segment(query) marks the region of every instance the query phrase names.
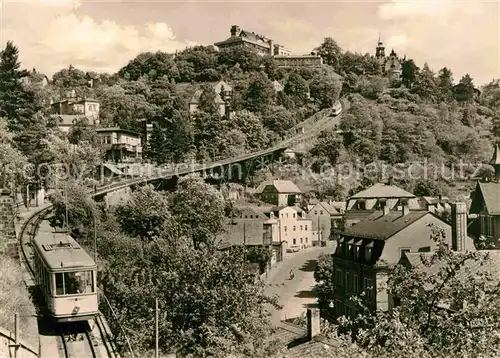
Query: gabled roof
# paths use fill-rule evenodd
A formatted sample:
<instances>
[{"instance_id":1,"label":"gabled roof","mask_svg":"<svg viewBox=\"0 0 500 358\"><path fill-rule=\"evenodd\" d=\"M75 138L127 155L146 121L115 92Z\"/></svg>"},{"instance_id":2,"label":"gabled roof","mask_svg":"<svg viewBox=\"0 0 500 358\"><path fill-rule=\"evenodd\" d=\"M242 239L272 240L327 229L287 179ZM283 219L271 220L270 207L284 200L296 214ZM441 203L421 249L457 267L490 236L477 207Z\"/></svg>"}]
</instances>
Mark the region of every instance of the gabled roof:
<instances>
[{"instance_id":1,"label":"gabled roof","mask_svg":"<svg viewBox=\"0 0 500 358\"><path fill-rule=\"evenodd\" d=\"M270 181L265 181L259 185L255 191L255 193L259 194L263 192L266 187L270 185L274 186L279 193L287 193L298 194L302 192L293 182L286 180L274 180Z\"/></svg>"},{"instance_id":2,"label":"gabled roof","mask_svg":"<svg viewBox=\"0 0 500 358\"><path fill-rule=\"evenodd\" d=\"M465 261L459 272L458 277L463 279L482 274L489 273L495 282L500 281L500 250L483 250L478 252L483 256L483 260L474 260L472 259ZM443 266L443 262L440 262L441 264L426 265L423 260L427 261L435 254L431 252L427 252L425 253L406 253L406 260L402 259L401 261L413 268L419 270L424 270L430 274L437 274Z\"/></svg>"},{"instance_id":3,"label":"gabled roof","mask_svg":"<svg viewBox=\"0 0 500 358\"><path fill-rule=\"evenodd\" d=\"M350 197L349 199L374 198L414 198L415 195L405 190L395 186L389 185L382 183L377 183L367 189L360 192Z\"/></svg>"},{"instance_id":4,"label":"gabled roof","mask_svg":"<svg viewBox=\"0 0 500 358\"><path fill-rule=\"evenodd\" d=\"M471 208L471 213L478 213L480 209L478 206L479 202L478 201L482 198L487 210L490 215L500 215L500 183L496 183L492 182L484 183L479 182L476 187L475 195L473 201ZM481 197L477 197L479 193Z\"/></svg>"},{"instance_id":5,"label":"gabled roof","mask_svg":"<svg viewBox=\"0 0 500 358\"><path fill-rule=\"evenodd\" d=\"M196 104L200 102L199 101L201 95L203 91L201 90L197 90L194 94L190 102L188 103L192 104ZM222 99L218 93L216 93L215 96L214 103L219 104L223 104L225 103Z\"/></svg>"},{"instance_id":6,"label":"gabled roof","mask_svg":"<svg viewBox=\"0 0 500 358\"><path fill-rule=\"evenodd\" d=\"M309 211L309 213L314 209L319 206L321 206L327 213L331 215L335 215L340 214L333 206L326 202L321 202L317 204Z\"/></svg>"},{"instance_id":7,"label":"gabled roof","mask_svg":"<svg viewBox=\"0 0 500 358\"><path fill-rule=\"evenodd\" d=\"M411 211L407 214L403 216L401 211L394 211L384 216L383 212L376 212L372 214L365 219L344 230L343 235L353 237L371 239L386 240L408 226L428 215L433 215L426 211Z\"/></svg>"}]
</instances>

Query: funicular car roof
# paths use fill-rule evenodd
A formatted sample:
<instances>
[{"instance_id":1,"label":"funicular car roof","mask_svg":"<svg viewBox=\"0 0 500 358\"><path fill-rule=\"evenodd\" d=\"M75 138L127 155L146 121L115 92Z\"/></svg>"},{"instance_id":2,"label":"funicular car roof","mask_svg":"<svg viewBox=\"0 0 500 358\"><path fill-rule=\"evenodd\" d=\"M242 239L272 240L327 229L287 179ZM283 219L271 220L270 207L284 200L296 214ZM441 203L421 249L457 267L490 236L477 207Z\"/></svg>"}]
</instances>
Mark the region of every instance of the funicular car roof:
<instances>
[{"instance_id":1,"label":"funicular car roof","mask_svg":"<svg viewBox=\"0 0 500 358\"><path fill-rule=\"evenodd\" d=\"M66 233L60 233L55 232L51 233L40 233L34 238L33 243L39 253L40 253L48 268L52 270L63 271L72 271L84 268L89 269L93 269L97 266L92 258L73 238Z\"/></svg>"}]
</instances>

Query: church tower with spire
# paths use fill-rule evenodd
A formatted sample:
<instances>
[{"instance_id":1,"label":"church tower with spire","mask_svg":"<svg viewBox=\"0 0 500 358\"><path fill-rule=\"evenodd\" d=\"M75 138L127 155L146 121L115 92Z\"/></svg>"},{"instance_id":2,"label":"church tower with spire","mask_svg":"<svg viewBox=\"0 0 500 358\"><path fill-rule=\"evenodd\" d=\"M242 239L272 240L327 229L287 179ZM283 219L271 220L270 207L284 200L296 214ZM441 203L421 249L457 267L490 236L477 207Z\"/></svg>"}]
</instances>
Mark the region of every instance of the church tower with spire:
<instances>
[{"instance_id":1,"label":"church tower with spire","mask_svg":"<svg viewBox=\"0 0 500 358\"><path fill-rule=\"evenodd\" d=\"M384 64L386 58L385 55L385 48L383 43L381 40L381 36L379 32L379 34L378 43L376 48L376 52L375 56L377 60L378 60L380 64Z\"/></svg>"}]
</instances>

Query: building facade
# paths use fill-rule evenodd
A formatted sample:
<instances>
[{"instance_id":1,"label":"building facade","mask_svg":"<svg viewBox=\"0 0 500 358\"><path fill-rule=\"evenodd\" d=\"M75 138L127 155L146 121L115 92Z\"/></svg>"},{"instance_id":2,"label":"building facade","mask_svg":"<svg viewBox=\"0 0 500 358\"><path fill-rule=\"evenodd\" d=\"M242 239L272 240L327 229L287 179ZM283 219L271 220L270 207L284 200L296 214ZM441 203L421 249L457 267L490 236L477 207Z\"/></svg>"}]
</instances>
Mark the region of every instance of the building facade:
<instances>
[{"instance_id":1,"label":"building facade","mask_svg":"<svg viewBox=\"0 0 500 358\"><path fill-rule=\"evenodd\" d=\"M320 202L311 207L308 211L307 216L312 221L312 225L314 234L313 241L319 242L329 240L331 236L332 229L340 229L342 226L343 214L341 213L327 202Z\"/></svg>"},{"instance_id":2,"label":"building facade","mask_svg":"<svg viewBox=\"0 0 500 358\"><path fill-rule=\"evenodd\" d=\"M470 234L484 241L490 246L500 248L500 149L498 144L496 144L492 158L490 162L494 169L495 173L493 181L487 182L478 182L472 195L472 202L469 213L477 215L478 224L475 231Z\"/></svg>"},{"instance_id":3,"label":"building facade","mask_svg":"<svg viewBox=\"0 0 500 358\"><path fill-rule=\"evenodd\" d=\"M260 199L266 203L277 206L292 206L300 202L302 192L293 182L285 180L273 180L261 183L255 191L255 193Z\"/></svg>"},{"instance_id":4,"label":"building facade","mask_svg":"<svg viewBox=\"0 0 500 358\"><path fill-rule=\"evenodd\" d=\"M336 317L346 315L352 317L356 314L356 310L349 298L365 292L367 306L373 310L387 310L395 305L387 289L387 281L389 273L406 253L419 253L435 251L437 244L431 237L432 225L443 230L450 245L455 246L454 240L458 240L465 250L474 251L475 247L472 238L468 237L465 230L452 230L452 226L431 212L425 211L410 211L406 205L402 211L392 212L387 207L382 211L374 213L369 217L346 229L339 238L337 248L333 256L333 263L335 275L334 280L335 287L332 298ZM455 220L455 224L466 222L467 218L466 210L458 213L461 217Z\"/></svg>"},{"instance_id":5,"label":"building facade","mask_svg":"<svg viewBox=\"0 0 500 358\"><path fill-rule=\"evenodd\" d=\"M376 49L375 56L379 63L382 69L383 74L388 78L391 83L400 81L402 73L402 62L406 59L400 59L392 48L390 55L386 57L385 51L385 47L379 36L379 38Z\"/></svg>"},{"instance_id":6,"label":"building facade","mask_svg":"<svg viewBox=\"0 0 500 358\"><path fill-rule=\"evenodd\" d=\"M219 114L223 117L226 113L228 108L228 104L233 94L233 90L231 86L227 83L223 81L208 83L214 89L215 95L214 101L218 109ZM202 93L201 88L195 91L193 96L189 102L189 113L194 114L198 110L199 102L200 97Z\"/></svg>"},{"instance_id":7,"label":"building facade","mask_svg":"<svg viewBox=\"0 0 500 358\"><path fill-rule=\"evenodd\" d=\"M108 128L99 128L96 130L101 139L101 143L106 147L106 160L113 162L136 162L142 160L142 151L141 138L139 134L131 131L121 129L117 127L112 127Z\"/></svg>"}]
</instances>

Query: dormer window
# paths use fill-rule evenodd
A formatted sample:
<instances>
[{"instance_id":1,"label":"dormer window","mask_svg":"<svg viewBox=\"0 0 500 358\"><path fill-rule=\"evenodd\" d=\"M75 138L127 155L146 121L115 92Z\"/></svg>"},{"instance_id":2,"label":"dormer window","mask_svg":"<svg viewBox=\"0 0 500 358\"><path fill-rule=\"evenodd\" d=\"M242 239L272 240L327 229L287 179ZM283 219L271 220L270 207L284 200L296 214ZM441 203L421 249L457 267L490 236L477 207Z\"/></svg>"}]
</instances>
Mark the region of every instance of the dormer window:
<instances>
[{"instance_id":1,"label":"dormer window","mask_svg":"<svg viewBox=\"0 0 500 358\"><path fill-rule=\"evenodd\" d=\"M373 245L374 247L373 241L371 242L365 246L365 260L367 261L371 261L372 259L372 255Z\"/></svg>"},{"instance_id":2,"label":"dormer window","mask_svg":"<svg viewBox=\"0 0 500 358\"><path fill-rule=\"evenodd\" d=\"M387 200L385 199L379 199L378 204L378 209L383 210L387 205Z\"/></svg>"},{"instance_id":3,"label":"dormer window","mask_svg":"<svg viewBox=\"0 0 500 358\"><path fill-rule=\"evenodd\" d=\"M356 260L359 260L361 258L361 254L362 240L358 240L354 245L355 257Z\"/></svg>"},{"instance_id":4,"label":"dormer window","mask_svg":"<svg viewBox=\"0 0 500 358\"><path fill-rule=\"evenodd\" d=\"M366 210L366 201L364 200L359 200L358 203L358 210Z\"/></svg>"},{"instance_id":5,"label":"dormer window","mask_svg":"<svg viewBox=\"0 0 500 358\"><path fill-rule=\"evenodd\" d=\"M346 257L352 257L353 252L353 248L354 240L353 238L345 243L345 253Z\"/></svg>"}]
</instances>

